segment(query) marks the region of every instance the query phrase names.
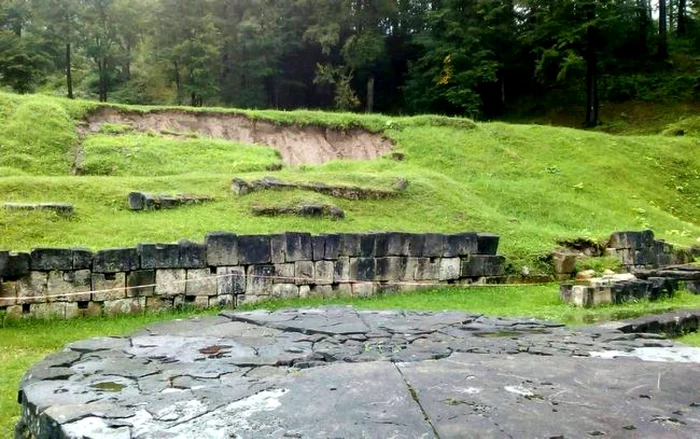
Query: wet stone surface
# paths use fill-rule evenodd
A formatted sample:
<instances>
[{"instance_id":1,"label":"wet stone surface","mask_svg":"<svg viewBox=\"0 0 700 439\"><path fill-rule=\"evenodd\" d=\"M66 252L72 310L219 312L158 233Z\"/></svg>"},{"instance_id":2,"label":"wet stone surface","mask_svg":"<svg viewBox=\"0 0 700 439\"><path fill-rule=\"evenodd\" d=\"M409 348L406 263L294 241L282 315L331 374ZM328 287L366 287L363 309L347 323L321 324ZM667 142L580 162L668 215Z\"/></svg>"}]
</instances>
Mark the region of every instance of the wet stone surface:
<instances>
[{"instance_id":1,"label":"wet stone surface","mask_svg":"<svg viewBox=\"0 0 700 439\"><path fill-rule=\"evenodd\" d=\"M90 339L72 344L32 367L22 382L19 395L23 415L17 435L31 433L40 438L342 438L371 437L384 438L531 437L554 438L613 437L700 437L700 349L688 348L653 334L624 333L607 325L572 328L535 320L501 319L455 312L363 311L342 307L281 311L225 312L218 316L160 323L127 337Z\"/></svg>"}]
</instances>

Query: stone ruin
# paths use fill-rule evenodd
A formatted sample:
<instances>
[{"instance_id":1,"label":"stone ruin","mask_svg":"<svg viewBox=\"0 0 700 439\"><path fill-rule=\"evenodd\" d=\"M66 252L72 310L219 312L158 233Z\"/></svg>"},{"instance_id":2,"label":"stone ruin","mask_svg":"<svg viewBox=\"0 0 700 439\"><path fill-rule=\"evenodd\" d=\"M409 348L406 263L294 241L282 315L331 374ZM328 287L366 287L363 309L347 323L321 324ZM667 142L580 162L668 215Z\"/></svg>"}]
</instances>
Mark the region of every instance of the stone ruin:
<instances>
[{"instance_id":1,"label":"stone ruin","mask_svg":"<svg viewBox=\"0 0 700 439\"><path fill-rule=\"evenodd\" d=\"M334 197L351 200L358 200L371 199L378 200L392 198L405 191L408 185L408 180L401 178L396 180L392 189L385 189L365 188L356 186L338 185L330 185L320 182L288 182L269 176L259 180L247 181L236 177L232 182L231 186L232 192L236 195L242 196L256 191L265 190L299 190L315 192Z\"/></svg>"}]
</instances>

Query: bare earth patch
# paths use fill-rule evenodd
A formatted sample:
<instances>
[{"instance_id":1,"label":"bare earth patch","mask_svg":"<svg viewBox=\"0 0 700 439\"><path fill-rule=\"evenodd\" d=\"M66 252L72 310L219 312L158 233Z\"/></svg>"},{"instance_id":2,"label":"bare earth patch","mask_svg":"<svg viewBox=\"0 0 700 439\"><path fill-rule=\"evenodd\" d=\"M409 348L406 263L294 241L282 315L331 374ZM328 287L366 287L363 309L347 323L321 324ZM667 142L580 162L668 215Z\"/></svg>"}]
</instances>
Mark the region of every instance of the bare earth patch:
<instances>
[{"instance_id":1,"label":"bare earth patch","mask_svg":"<svg viewBox=\"0 0 700 439\"><path fill-rule=\"evenodd\" d=\"M363 160L375 159L389 152L393 146L391 142L380 135L360 129L343 130L310 126L277 125L269 122L252 120L244 116L234 114L175 111L171 110L145 113L129 112L108 108L104 108L86 117L87 133L99 133L104 124L121 124L128 125L140 132L171 133L187 133L244 143L265 145L275 148L280 152L285 165L319 164L338 159L348 159Z\"/></svg>"}]
</instances>

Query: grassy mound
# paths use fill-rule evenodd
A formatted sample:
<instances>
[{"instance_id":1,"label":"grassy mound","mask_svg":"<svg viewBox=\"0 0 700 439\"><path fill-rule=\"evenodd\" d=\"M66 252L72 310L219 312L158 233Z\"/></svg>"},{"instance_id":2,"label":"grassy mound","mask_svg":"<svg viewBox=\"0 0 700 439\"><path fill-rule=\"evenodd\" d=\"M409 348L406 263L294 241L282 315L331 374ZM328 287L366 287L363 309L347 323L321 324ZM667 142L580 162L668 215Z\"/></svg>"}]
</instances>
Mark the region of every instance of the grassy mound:
<instances>
[{"instance_id":1,"label":"grassy mound","mask_svg":"<svg viewBox=\"0 0 700 439\"><path fill-rule=\"evenodd\" d=\"M669 125L667 129L663 133L664 135L671 136L691 136L700 137L700 115L695 117L690 117L684 118L677 122Z\"/></svg>"},{"instance_id":2,"label":"grassy mound","mask_svg":"<svg viewBox=\"0 0 700 439\"><path fill-rule=\"evenodd\" d=\"M340 127L361 127L390 137L404 160L338 161L320 165L286 168L273 174L277 178L387 188L399 177L407 178L410 186L402 196L390 200L347 201L301 192L258 192L236 199L229 188L232 177L255 179L271 173L263 169L279 162L275 152L265 147L241 145L201 138L151 137L132 133L127 127L115 126L83 139L78 136L81 118L97 104L44 97L0 94L0 123L12 128L0 132L0 202L56 201L74 203L77 215L70 221L35 212L13 213L0 209L0 248L22 250L37 246L70 246L107 247L149 242L169 242L184 238L200 240L208 230L229 230L244 233L265 233L291 229L314 232L388 230L413 231L489 231L502 234L502 250L514 264L532 265L560 239L578 237L602 238L615 230L652 227L660 237L681 245L698 244L700 237L700 140L691 137L619 136L563 128L497 123L476 124L468 120L430 116L404 118L306 111L294 112L183 109L179 111L234 112L276 123ZM125 196L132 190L165 193L194 193L213 196L216 202L174 210L137 214L126 210ZM261 218L250 215L251 206L297 202L307 200L338 205L347 213L344 221L287 217ZM83 148L85 176L70 176L70 170L78 147ZM149 111L153 109L128 107L130 111Z\"/></svg>"}]
</instances>

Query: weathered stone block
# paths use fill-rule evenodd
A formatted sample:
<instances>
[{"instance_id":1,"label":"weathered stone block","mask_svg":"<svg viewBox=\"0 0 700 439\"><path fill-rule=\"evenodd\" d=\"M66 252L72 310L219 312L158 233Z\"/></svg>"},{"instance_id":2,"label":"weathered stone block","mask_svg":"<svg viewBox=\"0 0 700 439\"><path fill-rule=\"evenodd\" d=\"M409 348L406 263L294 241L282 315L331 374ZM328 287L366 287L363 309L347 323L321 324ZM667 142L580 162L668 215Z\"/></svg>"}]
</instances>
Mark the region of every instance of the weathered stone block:
<instances>
[{"instance_id":1,"label":"weathered stone block","mask_svg":"<svg viewBox=\"0 0 700 439\"><path fill-rule=\"evenodd\" d=\"M611 236L607 247L620 249L624 248L629 249L640 249L650 247L653 245L654 239L654 233L650 229L645 231L626 231L613 233Z\"/></svg>"},{"instance_id":2,"label":"weathered stone block","mask_svg":"<svg viewBox=\"0 0 700 439\"><path fill-rule=\"evenodd\" d=\"M571 296L571 303L579 307L591 307L593 303L593 287L584 286L580 285L576 285L572 287Z\"/></svg>"},{"instance_id":3,"label":"weathered stone block","mask_svg":"<svg viewBox=\"0 0 700 439\"><path fill-rule=\"evenodd\" d=\"M159 296L170 297L180 295L184 296L186 291L186 270L182 269L160 269L156 271L156 279L155 294Z\"/></svg>"},{"instance_id":4,"label":"weathered stone block","mask_svg":"<svg viewBox=\"0 0 700 439\"><path fill-rule=\"evenodd\" d=\"M335 296L342 298L347 298L352 297L352 284L348 283L341 283L333 286L333 288Z\"/></svg>"},{"instance_id":5,"label":"weathered stone block","mask_svg":"<svg viewBox=\"0 0 700 439\"><path fill-rule=\"evenodd\" d=\"M700 281L687 281L685 287L688 291L696 295L700 295Z\"/></svg>"},{"instance_id":6,"label":"weathered stone block","mask_svg":"<svg viewBox=\"0 0 700 439\"><path fill-rule=\"evenodd\" d=\"M282 264L275 264L275 273L273 281L275 283L294 283L295 273L295 263L284 263Z\"/></svg>"},{"instance_id":7,"label":"weathered stone block","mask_svg":"<svg viewBox=\"0 0 700 439\"><path fill-rule=\"evenodd\" d=\"M374 257L384 257L388 255L389 247L389 237L387 233L376 233L375 236L375 242Z\"/></svg>"},{"instance_id":8,"label":"weathered stone block","mask_svg":"<svg viewBox=\"0 0 700 439\"><path fill-rule=\"evenodd\" d=\"M145 308L147 298L140 297L138 298L132 298L110 301L105 301L103 305L103 311L104 315L109 316L133 314L139 314L143 312Z\"/></svg>"},{"instance_id":9,"label":"weathered stone block","mask_svg":"<svg viewBox=\"0 0 700 439\"><path fill-rule=\"evenodd\" d=\"M238 267L217 267L217 295L235 295L244 294L246 291L246 273L244 267L236 266Z\"/></svg>"},{"instance_id":10,"label":"weathered stone block","mask_svg":"<svg viewBox=\"0 0 700 439\"><path fill-rule=\"evenodd\" d=\"M341 235L335 234L325 235L325 243L324 254L323 259L330 260L335 260L340 257L342 241L341 239Z\"/></svg>"},{"instance_id":11,"label":"weathered stone block","mask_svg":"<svg viewBox=\"0 0 700 439\"><path fill-rule=\"evenodd\" d=\"M270 296L272 292L275 269L274 265L252 265L248 267L247 276L246 294L253 296Z\"/></svg>"},{"instance_id":12,"label":"weathered stone block","mask_svg":"<svg viewBox=\"0 0 700 439\"><path fill-rule=\"evenodd\" d=\"M312 260L317 261L323 260L325 255L326 239L326 235L320 235L316 236L312 236Z\"/></svg>"},{"instance_id":13,"label":"weathered stone block","mask_svg":"<svg viewBox=\"0 0 700 439\"><path fill-rule=\"evenodd\" d=\"M357 283L352 283L352 296L361 298L364 297L370 297L375 295L377 291L377 287L375 283L367 282L361 282Z\"/></svg>"},{"instance_id":14,"label":"weathered stone block","mask_svg":"<svg viewBox=\"0 0 700 439\"><path fill-rule=\"evenodd\" d=\"M9 282L11 281L4 282L0 281L0 307L7 306L14 306L17 302L17 287L15 282Z\"/></svg>"},{"instance_id":15,"label":"weathered stone block","mask_svg":"<svg viewBox=\"0 0 700 439\"><path fill-rule=\"evenodd\" d=\"M394 232L390 232L386 234L387 236L387 249L386 256L409 256L410 249L410 245L409 234L405 233Z\"/></svg>"},{"instance_id":16,"label":"weathered stone block","mask_svg":"<svg viewBox=\"0 0 700 439\"><path fill-rule=\"evenodd\" d=\"M325 298L332 298L334 295L334 293L331 285L316 285L311 288L310 297Z\"/></svg>"},{"instance_id":17,"label":"weathered stone block","mask_svg":"<svg viewBox=\"0 0 700 439\"><path fill-rule=\"evenodd\" d=\"M359 237L360 246L359 249L359 256L362 258L370 258L375 256L375 249L377 237L377 234L360 234Z\"/></svg>"},{"instance_id":18,"label":"weathered stone block","mask_svg":"<svg viewBox=\"0 0 700 439\"><path fill-rule=\"evenodd\" d=\"M477 253L483 255L496 255L498 248L500 239L499 235L488 233L478 233L477 236L478 243L477 246Z\"/></svg>"},{"instance_id":19,"label":"weathered stone block","mask_svg":"<svg viewBox=\"0 0 700 439\"><path fill-rule=\"evenodd\" d=\"M66 306L65 302L55 302L51 303L35 303L31 305L30 310L30 316L37 319L65 319L65 312Z\"/></svg>"},{"instance_id":20,"label":"weathered stone block","mask_svg":"<svg viewBox=\"0 0 700 439\"><path fill-rule=\"evenodd\" d=\"M0 278L2 278L7 268L9 256L9 252L8 251L0 250Z\"/></svg>"},{"instance_id":21,"label":"weathered stone block","mask_svg":"<svg viewBox=\"0 0 700 439\"><path fill-rule=\"evenodd\" d=\"M444 251L441 256L448 258L451 258L470 255L478 253L478 238L476 233L461 233L457 234L453 234L445 235L444 242Z\"/></svg>"},{"instance_id":22,"label":"weathered stone block","mask_svg":"<svg viewBox=\"0 0 700 439\"><path fill-rule=\"evenodd\" d=\"M311 235L307 233L293 233L289 232L284 234L285 238L285 254L286 262L307 261L312 260L313 254L312 242Z\"/></svg>"},{"instance_id":23,"label":"weathered stone block","mask_svg":"<svg viewBox=\"0 0 700 439\"><path fill-rule=\"evenodd\" d=\"M303 285L299 286L299 297L303 299L310 297L311 291L311 287L308 285Z\"/></svg>"},{"instance_id":24,"label":"weathered stone block","mask_svg":"<svg viewBox=\"0 0 700 439\"><path fill-rule=\"evenodd\" d=\"M102 250L95 253L93 264L93 273L114 273L132 271L139 269L139 256L136 248L119 248Z\"/></svg>"},{"instance_id":25,"label":"weathered stone block","mask_svg":"<svg viewBox=\"0 0 700 439\"><path fill-rule=\"evenodd\" d=\"M455 280L459 278L461 274L461 259L458 257L454 258L442 258L439 263L439 280L444 281Z\"/></svg>"},{"instance_id":26,"label":"weathered stone block","mask_svg":"<svg viewBox=\"0 0 700 439\"><path fill-rule=\"evenodd\" d=\"M146 297L146 310L148 311L155 312L172 309L174 305L174 299L172 298L152 296L153 297Z\"/></svg>"},{"instance_id":27,"label":"weathered stone block","mask_svg":"<svg viewBox=\"0 0 700 439\"><path fill-rule=\"evenodd\" d=\"M235 234L223 232L213 232L207 234L205 238L205 242L207 258L207 264L210 266L233 266L238 265L238 240Z\"/></svg>"},{"instance_id":28,"label":"weathered stone block","mask_svg":"<svg viewBox=\"0 0 700 439\"><path fill-rule=\"evenodd\" d=\"M407 238L409 242L409 256L414 257L424 257L425 240L425 236L422 234L410 234Z\"/></svg>"},{"instance_id":29,"label":"weathered stone block","mask_svg":"<svg viewBox=\"0 0 700 439\"><path fill-rule=\"evenodd\" d=\"M577 254L565 251L560 251L556 250L552 252L552 260L554 272L559 275L569 275L573 274L575 270L575 266L577 258Z\"/></svg>"},{"instance_id":30,"label":"weathered stone block","mask_svg":"<svg viewBox=\"0 0 700 439\"><path fill-rule=\"evenodd\" d=\"M442 234L429 233L424 235L423 257L442 257L444 253L445 249L445 236Z\"/></svg>"},{"instance_id":31,"label":"weathered stone block","mask_svg":"<svg viewBox=\"0 0 700 439\"><path fill-rule=\"evenodd\" d=\"M184 301L184 305L192 307L196 309L205 309L209 307L210 297L206 296L186 296ZM216 297L215 295L211 297Z\"/></svg>"},{"instance_id":32,"label":"weathered stone block","mask_svg":"<svg viewBox=\"0 0 700 439\"><path fill-rule=\"evenodd\" d=\"M11 305L6 308L5 313L4 319L8 322L13 321L18 321L24 317L23 306L21 305Z\"/></svg>"},{"instance_id":33,"label":"weathered stone block","mask_svg":"<svg viewBox=\"0 0 700 439\"><path fill-rule=\"evenodd\" d=\"M193 269L198 268L207 268L207 262L206 247L204 244L192 242L187 240L183 240L178 243L179 247L180 259L179 268Z\"/></svg>"},{"instance_id":34,"label":"weathered stone block","mask_svg":"<svg viewBox=\"0 0 700 439\"><path fill-rule=\"evenodd\" d=\"M598 287L593 289L592 296L592 306L597 306L611 304L613 303L613 298L612 291L611 287Z\"/></svg>"},{"instance_id":35,"label":"weathered stone block","mask_svg":"<svg viewBox=\"0 0 700 439\"><path fill-rule=\"evenodd\" d=\"M11 252L7 253L3 253L2 261L0 259L0 278L8 280L16 280L29 274L30 270L30 255L27 253L14 253Z\"/></svg>"},{"instance_id":36,"label":"weathered stone block","mask_svg":"<svg viewBox=\"0 0 700 439\"><path fill-rule=\"evenodd\" d=\"M210 269L207 268L203 269L191 269L187 270L187 280L185 292L186 296L213 296L217 295L217 279L216 275L211 273Z\"/></svg>"},{"instance_id":37,"label":"weathered stone block","mask_svg":"<svg viewBox=\"0 0 700 439\"><path fill-rule=\"evenodd\" d=\"M344 233L346 234L340 234L340 239L339 256L347 256L352 257L360 255L360 235L358 234Z\"/></svg>"},{"instance_id":38,"label":"weathered stone block","mask_svg":"<svg viewBox=\"0 0 700 439\"><path fill-rule=\"evenodd\" d=\"M180 246L176 244L140 244L137 248L140 258L140 267L143 269L158 269L181 268L180 259Z\"/></svg>"},{"instance_id":39,"label":"weathered stone block","mask_svg":"<svg viewBox=\"0 0 700 439\"><path fill-rule=\"evenodd\" d=\"M462 268L461 277L464 278L491 277L496 276L502 276L505 272L505 258L502 256L473 255L468 258L462 258Z\"/></svg>"},{"instance_id":40,"label":"weathered stone block","mask_svg":"<svg viewBox=\"0 0 700 439\"><path fill-rule=\"evenodd\" d=\"M127 297L147 297L155 294L155 289L156 277L155 270L140 270L138 271L130 272L127 276Z\"/></svg>"},{"instance_id":41,"label":"weathered stone block","mask_svg":"<svg viewBox=\"0 0 700 439\"><path fill-rule=\"evenodd\" d=\"M76 303L75 304L78 308L78 315L85 317L98 317L102 316L103 306L103 302L88 302L84 303L85 307L80 307L80 304Z\"/></svg>"},{"instance_id":42,"label":"weathered stone block","mask_svg":"<svg viewBox=\"0 0 700 439\"><path fill-rule=\"evenodd\" d=\"M258 264L268 264L271 260L271 250L270 237L266 235L247 235L238 237L238 252L239 264L243 265Z\"/></svg>"},{"instance_id":43,"label":"weathered stone block","mask_svg":"<svg viewBox=\"0 0 700 439\"><path fill-rule=\"evenodd\" d=\"M236 305L239 306L258 303L265 300L269 298L269 296L256 296L247 294L245 295L241 295L236 297Z\"/></svg>"},{"instance_id":44,"label":"weathered stone block","mask_svg":"<svg viewBox=\"0 0 700 439\"><path fill-rule=\"evenodd\" d=\"M376 271L376 258L350 258L350 279L353 281L370 281L374 280Z\"/></svg>"},{"instance_id":45,"label":"weathered stone block","mask_svg":"<svg viewBox=\"0 0 700 439\"><path fill-rule=\"evenodd\" d=\"M78 271L53 271L48 274L47 293L52 298L48 301L66 301L70 302L87 301L91 299L91 270L80 270ZM85 293L83 294L75 294L77 293ZM60 295L67 295L62 297Z\"/></svg>"},{"instance_id":46,"label":"weathered stone block","mask_svg":"<svg viewBox=\"0 0 700 439\"><path fill-rule=\"evenodd\" d=\"M408 258L407 263L405 280L428 281L436 281L439 277L439 264L436 262L431 262L431 258Z\"/></svg>"},{"instance_id":47,"label":"weathered stone block","mask_svg":"<svg viewBox=\"0 0 700 439\"><path fill-rule=\"evenodd\" d=\"M64 313L64 318L67 319L71 319L79 317L82 315L77 302L68 302L64 304L65 308Z\"/></svg>"},{"instance_id":48,"label":"weathered stone block","mask_svg":"<svg viewBox=\"0 0 700 439\"><path fill-rule=\"evenodd\" d=\"M312 261L296 261L295 264L295 283L298 285L311 284L315 283L314 280L315 275L314 264Z\"/></svg>"},{"instance_id":49,"label":"weathered stone block","mask_svg":"<svg viewBox=\"0 0 700 439\"><path fill-rule=\"evenodd\" d=\"M658 265L658 255L654 249L650 248L643 249L634 251L634 265Z\"/></svg>"},{"instance_id":50,"label":"weathered stone block","mask_svg":"<svg viewBox=\"0 0 700 439\"><path fill-rule=\"evenodd\" d=\"M92 273L92 289L91 300L99 302L124 299L126 296L126 274L122 272L123 273Z\"/></svg>"},{"instance_id":51,"label":"weathered stone block","mask_svg":"<svg viewBox=\"0 0 700 439\"><path fill-rule=\"evenodd\" d=\"M68 271L73 269L73 251L69 249L38 248L32 250L30 254L31 258L31 269L41 271Z\"/></svg>"},{"instance_id":52,"label":"weathered stone block","mask_svg":"<svg viewBox=\"0 0 700 439\"><path fill-rule=\"evenodd\" d=\"M209 298L209 308L232 308L236 305L235 296L231 295L219 295L217 296L213 296Z\"/></svg>"},{"instance_id":53,"label":"weathered stone block","mask_svg":"<svg viewBox=\"0 0 700 439\"><path fill-rule=\"evenodd\" d=\"M48 293L48 273L34 271L16 281L17 295L17 304L42 302L46 301L46 297Z\"/></svg>"},{"instance_id":54,"label":"weathered stone block","mask_svg":"<svg viewBox=\"0 0 700 439\"><path fill-rule=\"evenodd\" d=\"M72 249L73 270L91 270L93 267L94 256L93 252L88 249L78 248Z\"/></svg>"},{"instance_id":55,"label":"weathered stone block","mask_svg":"<svg viewBox=\"0 0 700 439\"><path fill-rule=\"evenodd\" d=\"M271 263L276 264L286 263L286 257L285 253L286 247L286 239L284 234L280 234L278 235L273 235L270 237L271 253Z\"/></svg>"},{"instance_id":56,"label":"weathered stone block","mask_svg":"<svg viewBox=\"0 0 700 439\"><path fill-rule=\"evenodd\" d=\"M274 284L272 291L272 296L275 298L286 299L299 298L299 289L298 285L285 283L286 284Z\"/></svg>"},{"instance_id":57,"label":"weathered stone block","mask_svg":"<svg viewBox=\"0 0 700 439\"><path fill-rule=\"evenodd\" d=\"M334 263L334 282L348 282L350 279L350 258L346 256L342 256L337 259Z\"/></svg>"},{"instance_id":58,"label":"weathered stone block","mask_svg":"<svg viewBox=\"0 0 700 439\"><path fill-rule=\"evenodd\" d=\"M404 257L385 257L376 259L376 270L375 279L382 281L399 281L403 280L405 276L408 258Z\"/></svg>"},{"instance_id":59,"label":"weathered stone block","mask_svg":"<svg viewBox=\"0 0 700 439\"><path fill-rule=\"evenodd\" d=\"M314 275L314 283L317 285L331 285L334 281L335 263L331 261L319 261L314 264L315 277Z\"/></svg>"}]
</instances>

